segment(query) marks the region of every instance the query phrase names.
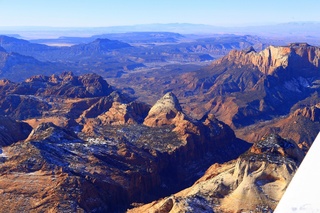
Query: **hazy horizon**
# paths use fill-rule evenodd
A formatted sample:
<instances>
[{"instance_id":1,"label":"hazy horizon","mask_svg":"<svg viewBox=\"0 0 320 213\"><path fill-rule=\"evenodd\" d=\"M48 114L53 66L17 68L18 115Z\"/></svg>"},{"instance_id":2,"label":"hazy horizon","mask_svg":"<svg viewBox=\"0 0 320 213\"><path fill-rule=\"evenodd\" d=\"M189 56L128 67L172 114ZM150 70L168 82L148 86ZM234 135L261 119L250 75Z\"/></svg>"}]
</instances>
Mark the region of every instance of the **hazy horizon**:
<instances>
[{"instance_id":1,"label":"hazy horizon","mask_svg":"<svg viewBox=\"0 0 320 213\"><path fill-rule=\"evenodd\" d=\"M129 25L125 26L95 27L57 27L35 26L14 26L0 27L0 35L6 35L29 40L36 39L54 39L62 37L89 37L97 35L120 33L143 32L166 32L177 33L186 35L191 34L206 36L219 34L252 35L262 36L272 38L285 38L291 41L304 42L309 42L313 44L318 44L318 42L314 42L319 39L320 29L320 22L290 22L286 23L264 25L231 27L222 27L210 25L185 23L173 23Z\"/></svg>"},{"instance_id":2,"label":"hazy horizon","mask_svg":"<svg viewBox=\"0 0 320 213\"><path fill-rule=\"evenodd\" d=\"M238 27L277 24L292 22L320 22L320 17L317 10L320 6L320 1L310 0L303 1L295 0L288 1L284 0L280 2L275 0L248 2L240 2L235 0L215 1L210 0L186 1L179 0L171 1L167 0L161 1L153 1L141 0L131 1L127 0L111 1L96 0L90 1L77 1L73 0L67 1L60 0L50 1L31 0L27 1L19 0L9 0L11 1L0 0L0 5L2 9L0 16L0 27L51 27L68 28L72 27L77 28L127 26L147 24L157 24L180 23L201 24L222 27Z\"/></svg>"},{"instance_id":3,"label":"hazy horizon","mask_svg":"<svg viewBox=\"0 0 320 213\"><path fill-rule=\"evenodd\" d=\"M238 28L255 27L272 26L290 24L295 24L299 25L306 24L320 24L320 21L293 21L289 22L269 23L254 24L250 24L238 26L223 26L208 24L202 24L183 22L178 22L158 23L134 24L121 25L101 26L48 26L45 25L41 26L26 25L24 26L0 26L1 30L6 28L11 29L17 29L21 28L30 29L32 28L37 29L45 28L50 29L87 29L102 28L123 27L128 27L143 26L160 25L158 26L164 25L162 26L169 25L181 25L181 26L185 25L204 26L220 28Z\"/></svg>"}]
</instances>

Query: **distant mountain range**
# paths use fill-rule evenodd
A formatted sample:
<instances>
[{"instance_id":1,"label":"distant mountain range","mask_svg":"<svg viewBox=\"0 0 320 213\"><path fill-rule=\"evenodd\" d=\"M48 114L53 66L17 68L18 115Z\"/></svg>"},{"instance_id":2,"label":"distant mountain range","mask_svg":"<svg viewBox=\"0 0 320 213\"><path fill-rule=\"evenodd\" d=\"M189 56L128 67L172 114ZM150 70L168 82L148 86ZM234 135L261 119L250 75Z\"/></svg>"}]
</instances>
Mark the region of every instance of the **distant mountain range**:
<instances>
[{"instance_id":1,"label":"distant mountain range","mask_svg":"<svg viewBox=\"0 0 320 213\"><path fill-rule=\"evenodd\" d=\"M94 72L106 77L119 77L124 74L139 69L152 69L165 66L169 64L177 64L178 67L180 63L200 65L223 55L232 49L241 49L253 46L257 49L261 49L265 46L264 41L258 37L254 36L244 36L228 35L216 36L208 38L194 39L190 41L179 41L185 37L175 33L147 32L149 33L109 34L87 38L61 38L65 41L50 41L53 42L77 42L78 44L71 46L58 47L35 43L26 40L5 36L0 36L0 47L9 54L14 53L19 53L19 57L26 56L34 58L34 62L27 65L35 67L28 73L18 72L18 68L21 69L21 59L11 63L9 72L6 67L1 68L0 77L16 81L22 80L36 74L41 74L58 73L64 71L72 71L76 73L81 73ZM46 63L50 63L52 68L45 68ZM109 36L120 40L108 39ZM3 64L9 59L4 57ZM36 61L39 61L38 66Z\"/></svg>"},{"instance_id":2,"label":"distant mountain range","mask_svg":"<svg viewBox=\"0 0 320 213\"><path fill-rule=\"evenodd\" d=\"M247 34L264 36L269 37L280 38L293 41L294 37L296 41L302 42L302 39L309 39L307 40L303 40L313 44L316 44L312 42L318 42L314 39L318 37L320 29L320 22L291 22L289 23L275 24L255 26L223 27L200 24L179 23L161 24L150 24L126 26L97 27L93 28L68 28L46 27L0 27L0 34L14 35L17 36L19 35L25 38L33 39L46 38L57 38L62 36L75 37L89 37L94 35L116 33L141 32L170 32L184 34L223 34L230 33L243 35Z\"/></svg>"}]
</instances>

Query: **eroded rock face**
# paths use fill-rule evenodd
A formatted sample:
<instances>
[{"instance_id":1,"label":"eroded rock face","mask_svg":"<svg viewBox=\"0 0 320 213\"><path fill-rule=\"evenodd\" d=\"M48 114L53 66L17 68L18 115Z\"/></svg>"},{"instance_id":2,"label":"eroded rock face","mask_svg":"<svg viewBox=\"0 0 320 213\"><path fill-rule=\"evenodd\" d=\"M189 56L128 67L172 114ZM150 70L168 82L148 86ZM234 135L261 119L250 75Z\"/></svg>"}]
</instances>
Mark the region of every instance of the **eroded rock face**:
<instances>
[{"instance_id":1,"label":"eroded rock face","mask_svg":"<svg viewBox=\"0 0 320 213\"><path fill-rule=\"evenodd\" d=\"M32 77L21 83L15 83L3 80L0 86L0 93L1 97L0 106L0 111L3 115L7 115L16 119L25 119L35 117L43 117L43 114L53 114L48 112L49 111L61 110L59 114L65 114L66 112L61 108L72 108L72 102L66 102L67 99L84 98L97 98L110 95L113 91L113 90L109 84L99 76L95 74L88 74L81 76L75 76L71 73L64 73L59 76L53 75L49 77L40 75ZM73 108L68 110L73 111Z\"/></svg>"},{"instance_id":2,"label":"eroded rock face","mask_svg":"<svg viewBox=\"0 0 320 213\"><path fill-rule=\"evenodd\" d=\"M185 142L192 135L200 135L200 131L201 127L205 127L201 123L197 121L192 119L183 112L179 102L176 96L171 92L169 92L156 102L156 103L150 110L148 114L143 123L144 125L152 127L171 125L175 127L173 131L177 132Z\"/></svg>"},{"instance_id":3,"label":"eroded rock face","mask_svg":"<svg viewBox=\"0 0 320 213\"><path fill-rule=\"evenodd\" d=\"M235 158L251 145L236 138L233 131L226 125L209 114L198 120L192 119L184 113L176 97L171 93L167 94L151 109L148 105L115 91L103 80L95 75L75 76L71 73L65 73L59 76L35 76L22 83L15 83L4 81L0 83L0 93L7 102L0 102L0 109L10 117L23 118L34 128L27 138L15 139L20 141L3 148L1 153L0 174L0 185L5 190L0 192L0 199L6 200L16 196L17 204L11 208L15 211L45 211L72 212L76 211L103 212L124 211L132 202L147 202L182 189L194 182L207 167L214 162L222 163ZM35 106L42 104L46 107L33 107L21 103L21 101L8 101L12 96L18 100L32 100ZM0 210L7 209L13 204L5 201ZM35 110L36 113L20 110L22 106ZM24 184L17 184L29 180L33 180Z\"/></svg>"},{"instance_id":4,"label":"eroded rock face","mask_svg":"<svg viewBox=\"0 0 320 213\"><path fill-rule=\"evenodd\" d=\"M317 104L317 105L309 107L306 107L301 109L297 109L293 114L293 116L302 116L308 118L312 121L315 122L319 122L320 120L320 104Z\"/></svg>"},{"instance_id":5,"label":"eroded rock face","mask_svg":"<svg viewBox=\"0 0 320 213\"><path fill-rule=\"evenodd\" d=\"M306 65L309 63L315 67L319 67L320 52L319 48L309 45L305 43L294 43L287 46L276 47L274 46L270 46L258 53L252 49L249 51L245 50L245 51L232 50L229 54L221 59L216 61L212 64L218 64L223 62L221 61L232 61L237 64L243 65L248 64L252 64L257 67L262 73L267 75L271 75L280 67L285 68L293 63L297 66L299 62L293 60L295 59L305 63L300 64L300 66Z\"/></svg>"},{"instance_id":6,"label":"eroded rock face","mask_svg":"<svg viewBox=\"0 0 320 213\"><path fill-rule=\"evenodd\" d=\"M145 118L144 125L150 126L154 126L173 125L174 123L174 119L180 111L182 113L182 109L177 98L173 93L170 92L166 94L159 100L156 103L150 110L147 117Z\"/></svg>"},{"instance_id":7,"label":"eroded rock face","mask_svg":"<svg viewBox=\"0 0 320 213\"><path fill-rule=\"evenodd\" d=\"M253 145L248 151L237 159L223 164L214 164L206 171L205 175L201 178L192 186L171 196L128 211L131 212L161 212L164 208L166 212L182 212L186 211L199 212L207 211L208 212L269 212L273 211L301 161L304 155L302 151L293 143L283 139L276 135L269 135Z\"/></svg>"}]
</instances>

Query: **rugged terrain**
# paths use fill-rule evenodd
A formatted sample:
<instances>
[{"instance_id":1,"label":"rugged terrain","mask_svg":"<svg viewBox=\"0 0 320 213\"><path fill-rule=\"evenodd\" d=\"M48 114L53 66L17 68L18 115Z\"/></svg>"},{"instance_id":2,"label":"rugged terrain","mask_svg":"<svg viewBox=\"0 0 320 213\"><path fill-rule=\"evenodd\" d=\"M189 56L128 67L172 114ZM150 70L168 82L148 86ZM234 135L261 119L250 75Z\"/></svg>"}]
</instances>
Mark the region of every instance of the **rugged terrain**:
<instances>
[{"instance_id":1,"label":"rugged terrain","mask_svg":"<svg viewBox=\"0 0 320 213\"><path fill-rule=\"evenodd\" d=\"M95 74L76 76L71 73L64 73L60 75L44 76L34 76L20 83L3 80L0 89L1 101L0 106L1 114L9 118L3 118L3 128L16 128L18 133L11 139L6 137L1 149L0 180L0 196L3 201L0 210L4 212L9 209L14 212L23 211L64 211L86 211L90 212L123 211L133 202L147 202L182 189L193 183L212 162L222 163L233 159L250 147L248 143L236 138L233 131L226 125L209 114L200 120L192 119L183 112L178 100L173 93L168 93L152 107L118 92L99 76ZM7 119L21 120L18 123Z\"/></svg>"},{"instance_id":2,"label":"rugged terrain","mask_svg":"<svg viewBox=\"0 0 320 213\"><path fill-rule=\"evenodd\" d=\"M240 49L254 46L259 49L264 48L264 43L260 38L252 36L242 36L228 35L214 36L214 38L181 40L184 36L176 34L154 32L150 33L111 34L95 36L88 38L68 38L77 41L75 45L58 47L35 43L30 42L26 40L5 36L0 36L0 46L9 54L18 54L28 56L29 61L27 66L23 67L22 61L15 61L11 63L10 70L7 71L0 66L0 77L9 79L15 81L22 81L27 78L37 74L45 74L47 75L64 71L73 71L74 73L81 74L92 72L96 73L104 77L117 78L125 74L135 71L147 71L163 69L175 72L175 69L179 69L183 72L191 70L197 69L211 61L215 58L220 57L232 49ZM23 72L30 69L31 73ZM50 67L44 66L50 64Z\"/></svg>"},{"instance_id":3,"label":"rugged terrain","mask_svg":"<svg viewBox=\"0 0 320 213\"><path fill-rule=\"evenodd\" d=\"M269 135L256 143L245 153L241 155L238 159L221 164L213 164L199 180L194 183L194 185L173 195L128 211L129 212L171 212L169 213L179 212L272 212L282 196L287 186L302 160L304 155L302 151L293 143L283 139L276 135Z\"/></svg>"},{"instance_id":4,"label":"rugged terrain","mask_svg":"<svg viewBox=\"0 0 320 213\"><path fill-rule=\"evenodd\" d=\"M303 126L302 117L308 118L308 109L313 108L320 102L319 93L320 67L319 69L320 49L305 43L294 43L287 46L271 46L257 53L252 47L246 50L233 50L225 56L215 61L210 65L199 70L186 73L173 73L169 76L162 77L160 73L154 77L147 75L142 76L135 74L111 81L116 85L124 84L134 90L137 96L142 97L148 96L151 103L156 95L170 91L174 92L181 102L184 110L190 115L198 119L208 113L212 113L220 120L231 126L235 130L248 127L253 128L258 124L263 126L265 121L269 121L286 117L291 119L301 117L299 121ZM263 133L278 133L292 138L298 143L302 141L289 133L294 130L287 127L285 120L280 121L267 131L264 127ZM317 118L305 119L312 127L308 129L312 138L305 138L307 143L311 144L319 130ZM251 138L250 141L256 141L262 134L257 137ZM238 132L240 137L248 139Z\"/></svg>"},{"instance_id":5,"label":"rugged terrain","mask_svg":"<svg viewBox=\"0 0 320 213\"><path fill-rule=\"evenodd\" d=\"M0 109L0 196L3 201L0 211L69 212L122 212L131 207L140 206L133 211L177 212L181 211L202 212L272 212L301 161L320 129L319 66L320 48L303 43L294 43L287 46L270 46L262 50L266 46L258 37L250 36L221 35L189 41L183 35L166 33L143 33L144 37L136 34L92 37L82 42L81 38L64 38L76 42L74 46L62 47L48 46L6 36L0 36ZM213 62L207 63L217 57L222 57ZM141 205L153 201L151 204Z\"/></svg>"}]
</instances>

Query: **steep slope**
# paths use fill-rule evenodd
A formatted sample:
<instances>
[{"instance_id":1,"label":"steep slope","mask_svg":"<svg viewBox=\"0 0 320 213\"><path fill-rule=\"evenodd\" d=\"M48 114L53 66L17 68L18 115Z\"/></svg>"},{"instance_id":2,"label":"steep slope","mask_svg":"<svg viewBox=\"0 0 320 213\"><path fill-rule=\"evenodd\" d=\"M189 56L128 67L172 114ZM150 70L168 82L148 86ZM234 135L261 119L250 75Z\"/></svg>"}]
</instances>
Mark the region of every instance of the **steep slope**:
<instances>
[{"instance_id":1,"label":"steep slope","mask_svg":"<svg viewBox=\"0 0 320 213\"><path fill-rule=\"evenodd\" d=\"M34 130L26 141L4 148L3 151L5 157L4 162L0 166L1 174L6 174L0 177L1 196L4 201L1 206L1 211L6 211L9 209L14 212L23 211L52 211L56 212L75 211L113 211L116 206L111 204L127 199L120 184L115 182L131 183L125 179L120 181L118 172L120 167L127 168L124 163L119 162L127 159L116 158L118 154L101 142L85 142L81 140L75 135L50 123L43 123ZM112 174L107 178L106 173ZM134 167L129 169L135 171ZM139 170L141 174L144 172Z\"/></svg>"},{"instance_id":2,"label":"steep slope","mask_svg":"<svg viewBox=\"0 0 320 213\"><path fill-rule=\"evenodd\" d=\"M235 130L237 137L249 142L253 142L266 135L273 133L279 134L282 137L289 138L293 140L301 146L306 148L310 147L320 130L320 126L319 119L320 119L319 112L319 104L316 105L300 108L297 109L289 114L289 115L274 119L270 121L265 121L259 122L253 125Z\"/></svg>"},{"instance_id":3,"label":"steep slope","mask_svg":"<svg viewBox=\"0 0 320 213\"><path fill-rule=\"evenodd\" d=\"M201 178L191 187L168 197L162 199L128 211L129 212L231 212L271 212L275 208L283 193L304 156L301 150L293 143L285 140L276 135L270 135L256 143L244 154L237 159L223 164L214 164L206 171L205 175Z\"/></svg>"},{"instance_id":4,"label":"steep slope","mask_svg":"<svg viewBox=\"0 0 320 213\"><path fill-rule=\"evenodd\" d=\"M145 125L150 126L154 126L171 125L174 123L174 119L180 111L181 114L182 110L182 109L179 102L177 98L173 93L170 92L166 94L159 100L156 103L150 110L144 122Z\"/></svg>"}]
</instances>

